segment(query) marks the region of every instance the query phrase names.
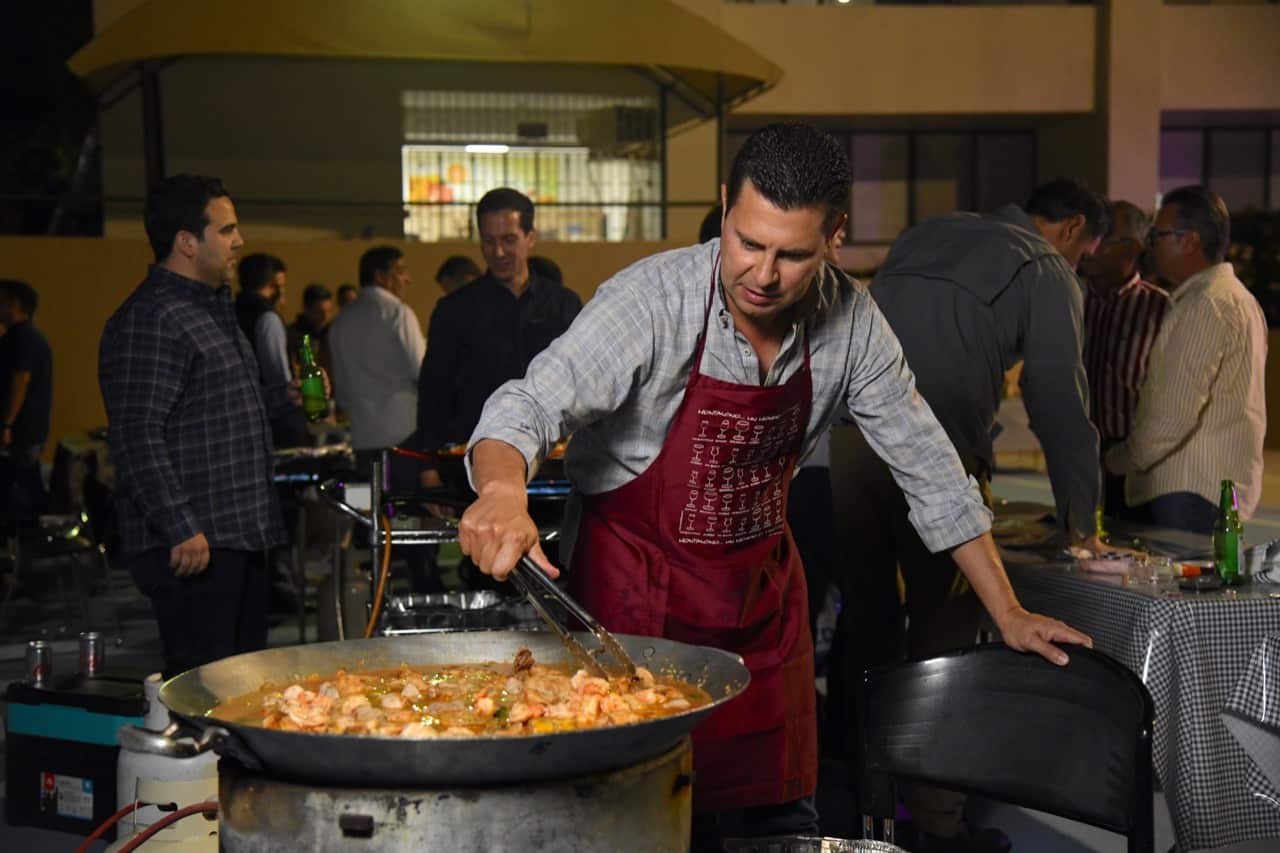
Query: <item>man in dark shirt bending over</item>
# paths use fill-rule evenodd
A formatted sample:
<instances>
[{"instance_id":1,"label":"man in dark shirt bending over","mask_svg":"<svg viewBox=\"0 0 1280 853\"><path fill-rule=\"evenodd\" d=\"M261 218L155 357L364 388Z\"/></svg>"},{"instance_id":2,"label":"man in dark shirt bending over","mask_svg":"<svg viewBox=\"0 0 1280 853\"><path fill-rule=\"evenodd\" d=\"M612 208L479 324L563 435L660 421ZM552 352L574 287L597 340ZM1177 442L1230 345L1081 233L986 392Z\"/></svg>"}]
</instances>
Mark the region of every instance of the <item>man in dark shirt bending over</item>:
<instances>
[{"instance_id":1,"label":"man in dark shirt bending over","mask_svg":"<svg viewBox=\"0 0 1280 853\"><path fill-rule=\"evenodd\" d=\"M264 389L251 345L239 329L228 286L242 244L233 203L218 179L181 174L163 181L148 193L144 224L156 259L143 281L106 323L99 352L99 379L109 423L109 445L117 476L116 496L124 550L137 586L151 599L160 629L166 677L236 653L262 649L266 644L269 578L264 561L265 551L286 541L272 474L270 417L301 403L295 384Z\"/></svg>"},{"instance_id":2,"label":"man in dark shirt bending over","mask_svg":"<svg viewBox=\"0 0 1280 853\"><path fill-rule=\"evenodd\" d=\"M477 205L477 223L487 269L481 277L440 300L430 320L427 347L419 377L417 437L423 450L433 450L450 443L467 441L477 424L486 399L504 382L522 377L532 359L567 329L582 307L580 298L562 285L530 272L528 260L536 239L533 202L523 194L511 188L497 188L486 193ZM434 472L425 472L422 481L426 487L440 485Z\"/></svg>"},{"instance_id":3,"label":"man in dark shirt bending over","mask_svg":"<svg viewBox=\"0 0 1280 853\"><path fill-rule=\"evenodd\" d=\"M1004 372L1023 359L1021 386L1032 426L1044 450L1060 524L1085 547L1102 548L1095 535L1095 509L1100 499L1099 439L1089 417L1087 378L1082 364L1082 290L1074 271L1084 254L1091 253L1109 227L1106 201L1073 180L1056 180L1037 188L1024 206L1009 205L988 216L957 213L926 220L900 236L869 290L900 342L918 387L987 499L993 462L992 431L1003 388ZM907 504L886 466L854 430L837 430L832 452L832 477L842 476L836 487L837 517L858 560L842 580L845 603L838 638L845 692L857 683L862 668L887 663L897 652L898 566L905 582L908 657L923 658L974 642L980 619L979 602L945 554L930 554L907 521ZM961 799L931 798L908 802L921 828L944 837L957 833Z\"/></svg>"}]
</instances>

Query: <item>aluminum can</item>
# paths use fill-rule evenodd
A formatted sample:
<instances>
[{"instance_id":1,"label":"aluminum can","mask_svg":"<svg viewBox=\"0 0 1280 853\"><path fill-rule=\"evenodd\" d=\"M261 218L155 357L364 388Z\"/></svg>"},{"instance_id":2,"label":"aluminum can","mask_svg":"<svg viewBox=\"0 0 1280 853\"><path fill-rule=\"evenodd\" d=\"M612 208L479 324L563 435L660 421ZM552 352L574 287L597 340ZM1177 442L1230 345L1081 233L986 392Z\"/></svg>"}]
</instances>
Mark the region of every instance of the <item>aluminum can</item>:
<instances>
[{"instance_id":1,"label":"aluminum can","mask_svg":"<svg viewBox=\"0 0 1280 853\"><path fill-rule=\"evenodd\" d=\"M34 640L28 642L26 649L26 678L29 684L39 687L47 686L51 682L53 674L53 653L52 644L44 640Z\"/></svg>"},{"instance_id":2,"label":"aluminum can","mask_svg":"<svg viewBox=\"0 0 1280 853\"><path fill-rule=\"evenodd\" d=\"M98 631L88 631L79 633L79 672L86 677L96 677L101 673L104 662L104 653L105 649L103 636Z\"/></svg>"}]
</instances>

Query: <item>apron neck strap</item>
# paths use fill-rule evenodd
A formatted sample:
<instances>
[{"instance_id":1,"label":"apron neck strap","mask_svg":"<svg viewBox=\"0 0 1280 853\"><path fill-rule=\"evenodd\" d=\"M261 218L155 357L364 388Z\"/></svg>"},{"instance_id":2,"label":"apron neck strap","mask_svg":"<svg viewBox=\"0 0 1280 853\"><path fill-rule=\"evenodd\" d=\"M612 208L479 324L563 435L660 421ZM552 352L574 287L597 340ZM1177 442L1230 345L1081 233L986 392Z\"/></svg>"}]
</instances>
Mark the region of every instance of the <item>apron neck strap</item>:
<instances>
[{"instance_id":1,"label":"apron neck strap","mask_svg":"<svg viewBox=\"0 0 1280 853\"><path fill-rule=\"evenodd\" d=\"M713 260L710 278L710 286L703 321L701 333L699 337L690 376L691 379L700 373L700 367L708 335L710 311L713 305L718 283L718 273L721 253L717 250Z\"/></svg>"}]
</instances>

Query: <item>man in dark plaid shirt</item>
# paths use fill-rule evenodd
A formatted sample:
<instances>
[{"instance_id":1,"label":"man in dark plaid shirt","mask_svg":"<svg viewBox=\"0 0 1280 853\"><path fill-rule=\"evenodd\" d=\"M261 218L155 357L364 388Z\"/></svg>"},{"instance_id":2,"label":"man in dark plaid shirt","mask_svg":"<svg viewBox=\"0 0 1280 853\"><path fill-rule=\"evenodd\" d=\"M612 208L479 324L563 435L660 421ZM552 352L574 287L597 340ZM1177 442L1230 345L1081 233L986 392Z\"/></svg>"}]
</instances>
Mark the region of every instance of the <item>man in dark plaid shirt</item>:
<instances>
[{"instance_id":1,"label":"man in dark plaid shirt","mask_svg":"<svg viewBox=\"0 0 1280 853\"><path fill-rule=\"evenodd\" d=\"M117 499L124 549L138 587L150 597L160 626L166 677L232 654L266 646L269 579L264 557L266 550L286 540L273 484L269 414L289 406L288 395L264 402L255 355L237 325L228 284L242 242L232 201L217 179L182 174L161 182L148 196L144 219L156 261L145 279L108 321L101 342L98 374L109 421L110 448L117 475Z\"/></svg>"}]
</instances>

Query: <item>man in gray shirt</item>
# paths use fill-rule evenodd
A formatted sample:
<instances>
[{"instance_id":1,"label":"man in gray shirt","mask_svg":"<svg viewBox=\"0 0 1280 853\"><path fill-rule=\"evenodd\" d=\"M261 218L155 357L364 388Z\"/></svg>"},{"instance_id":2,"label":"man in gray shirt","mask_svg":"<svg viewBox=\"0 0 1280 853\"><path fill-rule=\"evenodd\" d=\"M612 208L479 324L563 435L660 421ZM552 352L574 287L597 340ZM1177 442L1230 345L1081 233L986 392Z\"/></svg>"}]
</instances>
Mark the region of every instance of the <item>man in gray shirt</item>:
<instances>
[{"instance_id":1,"label":"man in gray shirt","mask_svg":"<svg viewBox=\"0 0 1280 853\"><path fill-rule=\"evenodd\" d=\"M1023 360L1021 387L1032 425L1045 451L1059 522L1086 547L1101 548L1095 536L1095 508L1100 500L1098 438L1089 416L1087 379L1082 363L1082 291L1074 271L1082 256L1092 252L1109 227L1106 201L1073 180L1056 180L1037 188L1024 206L1009 205L988 216L961 212L929 219L898 238L869 291L900 342L919 392L955 446L966 471L977 479L987 501L993 461L992 434L1006 370ZM909 629L905 649L912 658L928 657L973 642L980 621L980 605L945 553L932 554L908 521L908 503L887 466L855 430L838 430L832 462L841 532L858 560L843 580L845 608L838 640L845 663L841 670L851 687L863 668L889 662L899 650L897 569L904 575ZM958 830L959 799L932 812L930 804L912 803L912 811L922 829L948 837Z\"/></svg>"},{"instance_id":2,"label":"man in gray shirt","mask_svg":"<svg viewBox=\"0 0 1280 853\"><path fill-rule=\"evenodd\" d=\"M811 801L817 782L817 742L806 583L784 517L792 473L837 417L848 413L892 464L922 537L962 567L1010 645L1065 664L1067 655L1051 642L1088 643L1088 638L1060 623L1024 611L1011 589L988 531L991 518L944 433L918 395L897 342L863 286L825 262L848 211L851 176L843 145L808 125L771 125L752 134L735 158L729 181L721 189L724 238L642 259L604 283L566 332L533 360L523 378L507 382L488 399L468 450L471 479L479 496L460 520L460 546L485 573L504 579L520 555L528 554L554 576L528 512L526 479L558 439L573 434L565 457L578 515L568 580L577 598L610 629L729 649L742 656L753 676L747 692L695 733L695 849L722 849L715 839L737 816L741 835L813 834L818 827Z\"/></svg>"}]
</instances>

